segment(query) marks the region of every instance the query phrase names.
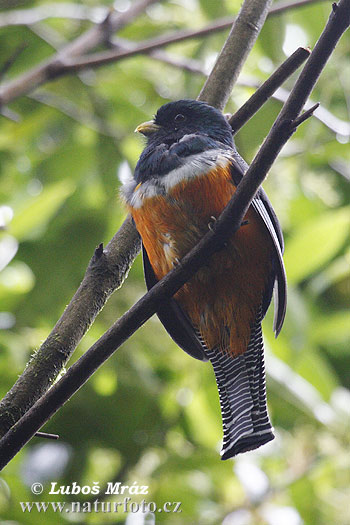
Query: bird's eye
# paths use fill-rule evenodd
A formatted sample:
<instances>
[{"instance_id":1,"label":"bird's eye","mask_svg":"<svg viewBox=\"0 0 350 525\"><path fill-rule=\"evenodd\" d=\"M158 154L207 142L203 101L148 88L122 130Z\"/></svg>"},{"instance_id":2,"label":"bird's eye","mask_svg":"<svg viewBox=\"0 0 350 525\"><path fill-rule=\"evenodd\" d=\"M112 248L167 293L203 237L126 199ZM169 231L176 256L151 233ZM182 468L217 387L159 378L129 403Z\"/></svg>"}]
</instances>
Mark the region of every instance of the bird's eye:
<instances>
[{"instance_id":1,"label":"bird's eye","mask_svg":"<svg viewBox=\"0 0 350 525\"><path fill-rule=\"evenodd\" d=\"M185 116L182 114L177 114L174 119L175 122L178 123L183 122L185 120Z\"/></svg>"}]
</instances>

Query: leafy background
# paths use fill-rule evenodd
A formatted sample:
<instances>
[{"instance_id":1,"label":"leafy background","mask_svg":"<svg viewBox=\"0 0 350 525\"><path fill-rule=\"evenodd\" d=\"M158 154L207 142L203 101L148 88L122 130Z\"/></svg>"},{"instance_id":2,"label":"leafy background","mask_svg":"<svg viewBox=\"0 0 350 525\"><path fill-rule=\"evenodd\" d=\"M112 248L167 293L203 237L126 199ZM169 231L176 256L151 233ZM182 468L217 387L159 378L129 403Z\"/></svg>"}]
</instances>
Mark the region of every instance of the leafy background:
<instances>
[{"instance_id":1,"label":"leafy background","mask_svg":"<svg viewBox=\"0 0 350 525\"><path fill-rule=\"evenodd\" d=\"M349 413L350 400L349 251L349 120L349 33L343 37L311 97L330 111L329 126L314 118L303 124L282 152L264 185L281 221L286 239L285 259L289 283L288 313L283 331L277 340L273 339L271 311L264 322L267 362L269 410L276 429L276 441L256 451L222 463L219 457L221 425L217 391L211 367L189 358L170 340L155 317L139 330L44 428L60 435L59 442L44 442L34 438L3 471L0 486L0 524L102 523L153 524L151 516L117 513L22 513L18 501L86 501L90 496L49 496L50 481L57 481L59 485L99 483L101 490L109 480L149 486L148 502L182 501L182 514L157 514L156 523L178 524L269 525L345 525L350 523L349 502L350 498ZM118 196L119 176L133 168L142 149L142 140L132 132L138 123L148 119L165 101L197 96L204 78L146 56L138 56L112 65L54 81L11 104L11 109L21 117L18 123L2 117L0 132L1 265L0 284L0 390L4 395L24 368L29 357L47 335L77 288L96 245L109 240L126 215ZM259 83L299 45L313 46L328 17L330 5L327 1L290 11L268 20L249 58L226 110L233 112L253 92L252 85ZM8 79L30 68L53 53L54 47L75 38L92 24L69 16L75 7L85 7L90 15L102 9L88 0L70 4L22 0L13 5L2 4L0 19L12 7L32 9L60 5L67 17L47 19L33 25L2 26L0 32L0 65L24 42L26 46L7 75ZM213 19L238 12L240 1L170 0L154 6L119 33L121 37L137 41L184 28L200 28ZM76 351L73 362L145 291L139 257L122 289L114 294ZM243 129L236 138L239 151L250 162L280 107L280 102L272 99ZM195 61L205 72L226 39L223 32L173 45L165 50L173 57ZM32 496L29 486L38 480L45 485L42 496ZM114 5L123 11L131 2L121 0ZM106 501L121 501L121 495L106 497Z\"/></svg>"}]
</instances>

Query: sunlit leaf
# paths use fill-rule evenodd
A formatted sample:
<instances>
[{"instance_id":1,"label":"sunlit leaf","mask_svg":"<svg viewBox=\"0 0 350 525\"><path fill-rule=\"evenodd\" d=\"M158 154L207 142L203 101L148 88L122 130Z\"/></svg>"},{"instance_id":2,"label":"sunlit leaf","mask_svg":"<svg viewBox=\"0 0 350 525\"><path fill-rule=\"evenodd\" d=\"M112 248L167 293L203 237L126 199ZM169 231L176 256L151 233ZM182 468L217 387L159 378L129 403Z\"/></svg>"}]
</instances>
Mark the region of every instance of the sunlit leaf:
<instances>
[{"instance_id":1,"label":"sunlit leaf","mask_svg":"<svg viewBox=\"0 0 350 525\"><path fill-rule=\"evenodd\" d=\"M13 307L17 304L21 297L31 291L35 282L35 277L28 265L20 261L14 261L4 269L0 274L0 308L5 310Z\"/></svg>"},{"instance_id":2,"label":"sunlit leaf","mask_svg":"<svg viewBox=\"0 0 350 525\"><path fill-rule=\"evenodd\" d=\"M39 228L44 228L67 198L72 194L75 188L74 184L68 179L63 180L46 187L42 191L39 196L28 199L21 209L16 212L11 224L10 231L13 236L20 240L32 237Z\"/></svg>"},{"instance_id":3,"label":"sunlit leaf","mask_svg":"<svg viewBox=\"0 0 350 525\"><path fill-rule=\"evenodd\" d=\"M310 327L310 338L319 344L324 345L335 345L338 343L350 343L350 311L340 311L329 314L325 317L321 316L317 317L317 322L312 323ZM348 348L346 349L347 344L343 350L348 351Z\"/></svg>"},{"instance_id":4,"label":"sunlit leaf","mask_svg":"<svg viewBox=\"0 0 350 525\"><path fill-rule=\"evenodd\" d=\"M306 278L318 269L323 267L329 260L333 258L344 245L346 239L350 232L350 208L345 208L328 212L307 223L294 232L286 244L285 261L289 283L296 283L301 281Z\"/></svg>"},{"instance_id":5,"label":"sunlit leaf","mask_svg":"<svg viewBox=\"0 0 350 525\"><path fill-rule=\"evenodd\" d=\"M113 394L117 388L117 376L116 372L112 369L105 367L97 372L94 376L92 382L93 386L98 394L102 396L109 396Z\"/></svg>"}]
</instances>

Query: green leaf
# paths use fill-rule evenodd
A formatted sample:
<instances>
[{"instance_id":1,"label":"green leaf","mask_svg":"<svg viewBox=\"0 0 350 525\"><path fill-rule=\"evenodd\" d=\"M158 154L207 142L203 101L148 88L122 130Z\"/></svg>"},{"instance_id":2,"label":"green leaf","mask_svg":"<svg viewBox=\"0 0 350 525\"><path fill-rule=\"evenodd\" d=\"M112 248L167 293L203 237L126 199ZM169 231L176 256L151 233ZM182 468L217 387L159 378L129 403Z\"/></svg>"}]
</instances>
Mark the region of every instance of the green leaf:
<instances>
[{"instance_id":1,"label":"green leaf","mask_svg":"<svg viewBox=\"0 0 350 525\"><path fill-rule=\"evenodd\" d=\"M277 63L281 62L283 60L282 45L284 40L285 34L285 24L283 18L279 17L274 17L267 19L261 32L259 36L259 44L264 54L272 60Z\"/></svg>"},{"instance_id":2,"label":"green leaf","mask_svg":"<svg viewBox=\"0 0 350 525\"><path fill-rule=\"evenodd\" d=\"M28 265L20 261L14 261L3 270L0 274L0 308L3 310L13 307L17 304L21 297L31 291L35 283L35 277Z\"/></svg>"},{"instance_id":3,"label":"green leaf","mask_svg":"<svg viewBox=\"0 0 350 525\"><path fill-rule=\"evenodd\" d=\"M334 389L337 385L337 378L334 371L328 363L326 359L314 349L305 350L299 358L295 371L301 375L305 379L316 388L323 398L328 401Z\"/></svg>"},{"instance_id":4,"label":"green leaf","mask_svg":"<svg viewBox=\"0 0 350 525\"><path fill-rule=\"evenodd\" d=\"M343 342L350 341L350 313L347 311L342 311L332 314L328 314L327 316L317 317L314 322L310 327L310 336L313 342L324 345L334 345Z\"/></svg>"},{"instance_id":5,"label":"green leaf","mask_svg":"<svg viewBox=\"0 0 350 525\"><path fill-rule=\"evenodd\" d=\"M295 284L310 276L314 272L323 267L326 263L332 259L343 246L349 233L350 219L350 208L346 207L323 214L320 218L315 219L299 228L288 241L286 244L285 259L288 281Z\"/></svg>"},{"instance_id":6,"label":"green leaf","mask_svg":"<svg viewBox=\"0 0 350 525\"><path fill-rule=\"evenodd\" d=\"M342 281L349 281L350 275L350 251L332 261L327 267L326 269L315 276L315 278L310 281L309 287L313 294L320 294L324 292L327 288Z\"/></svg>"},{"instance_id":7,"label":"green leaf","mask_svg":"<svg viewBox=\"0 0 350 525\"><path fill-rule=\"evenodd\" d=\"M39 196L27 200L20 210L16 212L11 224L10 231L12 235L21 241L35 236L38 230L46 227L49 222L66 199L73 193L75 186L73 182L67 178L62 181L46 186Z\"/></svg>"},{"instance_id":8,"label":"green leaf","mask_svg":"<svg viewBox=\"0 0 350 525\"><path fill-rule=\"evenodd\" d=\"M226 13L224 2L213 2L206 0L200 0L200 6L203 11L208 17L209 19L213 18L217 18L225 15Z\"/></svg>"}]
</instances>

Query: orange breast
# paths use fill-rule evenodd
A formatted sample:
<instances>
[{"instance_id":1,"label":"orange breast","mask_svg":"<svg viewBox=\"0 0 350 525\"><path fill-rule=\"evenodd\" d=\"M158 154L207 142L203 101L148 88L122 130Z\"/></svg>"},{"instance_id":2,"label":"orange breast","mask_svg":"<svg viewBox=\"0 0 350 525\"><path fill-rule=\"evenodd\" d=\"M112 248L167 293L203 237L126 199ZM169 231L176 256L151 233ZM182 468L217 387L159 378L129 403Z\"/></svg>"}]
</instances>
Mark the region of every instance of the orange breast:
<instances>
[{"instance_id":1,"label":"orange breast","mask_svg":"<svg viewBox=\"0 0 350 525\"><path fill-rule=\"evenodd\" d=\"M214 255L204 267L178 291L175 297L200 333L209 348L218 347L223 351L236 355L244 352L249 342L251 329L260 306L271 268L271 257L272 243L259 215L250 207L245 218L249 223L241 227L231 239L225 249ZM235 191L229 169L217 168L205 176L180 182L165 196L157 196L147 199L139 209L129 207L157 278L161 279L198 241L208 231L208 224L218 217Z\"/></svg>"}]
</instances>

